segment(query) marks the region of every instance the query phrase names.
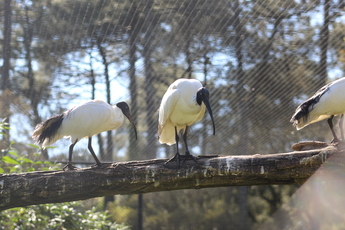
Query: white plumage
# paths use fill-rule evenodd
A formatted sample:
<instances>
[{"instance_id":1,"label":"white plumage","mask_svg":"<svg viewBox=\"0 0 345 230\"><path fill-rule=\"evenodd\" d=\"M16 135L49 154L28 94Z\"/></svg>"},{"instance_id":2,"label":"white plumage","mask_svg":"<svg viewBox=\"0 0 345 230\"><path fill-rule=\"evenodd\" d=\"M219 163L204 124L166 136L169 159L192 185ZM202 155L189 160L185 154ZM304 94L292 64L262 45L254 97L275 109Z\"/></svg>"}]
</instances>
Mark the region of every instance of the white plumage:
<instances>
[{"instance_id":1,"label":"white plumage","mask_svg":"<svg viewBox=\"0 0 345 230\"><path fill-rule=\"evenodd\" d=\"M74 168L71 166L73 147L81 138L89 138L89 143L88 147L98 166L102 166L94 152L91 145L91 137L101 132L115 129L121 126L124 120L124 115L128 118L133 125L136 135L136 129L134 124L132 123L129 108L126 102L120 102L113 106L112 106L105 102L100 100L91 100L77 106L59 115L52 117L36 126L32 136L35 141L45 147L46 147L54 143L58 140L64 137L70 139L72 143L69 150L69 161L67 165L70 169Z\"/></svg>"},{"instance_id":2,"label":"white plumage","mask_svg":"<svg viewBox=\"0 0 345 230\"><path fill-rule=\"evenodd\" d=\"M334 137L333 141L337 142L339 140L333 128L332 120L334 116L339 115L345 113L345 78L341 78L324 86L320 89L310 98L298 106L290 121L291 121L297 130L301 129L310 124L326 119L328 119L328 123L331 129L332 133ZM344 127L340 126L341 134L343 137L343 128ZM342 119L340 123L342 125Z\"/></svg>"},{"instance_id":3,"label":"white plumage","mask_svg":"<svg viewBox=\"0 0 345 230\"><path fill-rule=\"evenodd\" d=\"M204 115L206 107L207 108L211 117L213 125L213 130L215 135L215 127L211 108L209 102L209 93L207 89L203 87L199 80L191 79L179 79L172 83L169 87L162 99L159 110L159 121L158 128L159 142L171 145L177 143L177 154L171 159L168 162L177 157L178 164L180 157L178 147L178 134L182 131L186 149L186 157L189 157L195 160L189 153L187 142L187 131L189 126L201 120Z\"/></svg>"}]
</instances>

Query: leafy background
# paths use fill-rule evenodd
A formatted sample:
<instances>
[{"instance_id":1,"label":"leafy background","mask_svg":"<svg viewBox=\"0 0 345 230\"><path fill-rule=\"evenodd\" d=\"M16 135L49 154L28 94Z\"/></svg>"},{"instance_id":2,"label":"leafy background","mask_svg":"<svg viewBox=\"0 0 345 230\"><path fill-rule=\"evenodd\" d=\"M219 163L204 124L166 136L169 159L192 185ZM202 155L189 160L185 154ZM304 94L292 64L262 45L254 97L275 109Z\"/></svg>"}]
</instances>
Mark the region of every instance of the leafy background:
<instances>
[{"instance_id":1,"label":"leafy background","mask_svg":"<svg viewBox=\"0 0 345 230\"><path fill-rule=\"evenodd\" d=\"M329 141L332 137L325 121L314 124L298 132L294 130L289 121L297 105L310 96L324 84L343 76L345 59L344 42L345 29L344 2L340 0L307 1L280 0L232 1L164 0L133 1L129 0L4 0L0 13L1 76L0 113L5 123L10 124L10 129L5 125L1 142L2 156L1 173L9 173L62 168L52 163L66 161L69 140L58 141L53 147L43 151L31 141L31 133L36 124L89 99L98 98L113 104L121 100L129 102L140 137L135 141L133 132L127 122L117 130L103 133L94 138L93 145L102 162L171 157L175 153L174 147L160 145L157 140L157 111L162 96L169 85L177 78L198 78L209 90L216 123L216 135L212 136L210 119L207 115L200 123L193 126L189 136L191 149L194 155L203 154L233 155L244 154L264 154L290 151L291 144L305 140ZM247 229L259 227L292 195L298 186L271 186L235 187L155 193L143 195L143 226L147 229ZM110 220L125 224L136 230L141 227L138 217L138 196L132 195L106 198ZM77 143L73 158L74 162L93 162L92 156L87 151L85 142ZM308 226L308 219L303 222Z\"/></svg>"}]
</instances>

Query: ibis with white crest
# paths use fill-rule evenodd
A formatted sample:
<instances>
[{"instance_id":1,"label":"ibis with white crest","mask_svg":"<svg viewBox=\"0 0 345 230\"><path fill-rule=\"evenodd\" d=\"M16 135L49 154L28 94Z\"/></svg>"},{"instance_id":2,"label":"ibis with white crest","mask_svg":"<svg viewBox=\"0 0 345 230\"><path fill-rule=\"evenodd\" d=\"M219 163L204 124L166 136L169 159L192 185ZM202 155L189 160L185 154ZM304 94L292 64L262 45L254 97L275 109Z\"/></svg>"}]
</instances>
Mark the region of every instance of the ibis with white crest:
<instances>
[{"instance_id":1,"label":"ibis with white crest","mask_svg":"<svg viewBox=\"0 0 345 230\"><path fill-rule=\"evenodd\" d=\"M333 120L334 116L341 115L339 126L341 134L342 139L344 139L343 122L343 115L345 112L345 78L341 78L328 84L319 89L313 96L298 106L290 121L295 126L297 130L299 130L310 124L326 119L333 135L333 140L331 141L336 143L340 141L334 129L333 124Z\"/></svg>"},{"instance_id":2,"label":"ibis with white crest","mask_svg":"<svg viewBox=\"0 0 345 230\"><path fill-rule=\"evenodd\" d=\"M190 154L187 142L187 135L189 127L202 119L205 113L206 109L210 115L213 127L213 135L215 135L215 125L212 110L209 101L209 92L201 83L201 82L195 79L179 79L170 85L163 97L159 109L158 135L160 143L165 144L172 145L176 143L176 155L164 163L168 163L176 159L179 166L180 164L180 156L178 142L179 144L179 134L182 135L186 151L182 164L188 159L193 159L197 164L195 157Z\"/></svg>"},{"instance_id":3,"label":"ibis with white crest","mask_svg":"<svg viewBox=\"0 0 345 230\"><path fill-rule=\"evenodd\" d=\"M93 136L102 132L115 129L121 126L124 121L124 117L125 115L133 126L136 138L137 138L137 133L135 125L132 121L129 107L127 103L122 101L112 106L105 102L100 100L91 100L74 107L71 109L59 115L51 117L45 121L40 123L36 126L32 136L33 139L44 148L54 143L58 140L64 137L66 138L70 138L71 142L69 149L69 155L68 162L64 169L68 169L72 170L75 168L72 164L72 155L75 144L82 138L88 138L88 148L96 162L96 166L101 167L102 165L95 153L92 147L92 136Z\"/></svg>"}]
</instances>

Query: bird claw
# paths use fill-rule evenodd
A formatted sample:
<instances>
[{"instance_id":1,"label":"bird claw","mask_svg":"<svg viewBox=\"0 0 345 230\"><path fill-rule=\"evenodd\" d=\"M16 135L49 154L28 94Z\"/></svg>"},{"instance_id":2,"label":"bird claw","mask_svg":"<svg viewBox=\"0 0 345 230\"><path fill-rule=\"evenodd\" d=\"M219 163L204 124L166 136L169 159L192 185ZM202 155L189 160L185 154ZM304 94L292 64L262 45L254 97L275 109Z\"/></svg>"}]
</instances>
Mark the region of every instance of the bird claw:
<instances>
[{"instance_id":1,"label":"bird claw","mask_svg":"<svg viewBox=\"0 0 345 230\"><path fill-rule=\"evenodd\" d=\"M341 142L342 141L337 138L335 136L331 141L332 144L337 144Z\"/></svg>"},{"instance_id":2,"label":"bird claw","mask_svg":"<svg viewBox=\"0 0 345 230\"><path fill-rule=\"evenodd\" d=\"M196 157L195 157L188 152L190 151L186 151L186 154L181 156L179 153L176 153L175 156L170 159L163 164L166 164L170 162L175 160L176 159L178 166L182 165L183 163L184 165L185 161L189 159L194 161L197 165L197 162ZM180 157L183 157L183 161L182 164L181 165L180 159Z\"/></svg>"},{"instance_id":3,"label":"bird claw","mask_svg":"<svg viewBox=\"0 0 345 230\"><path fill-rule=\"evenodd\" d=\"M169 160L164 163L164 164L168 164L170 162L175 160L175 158L179 166L180 164L180 154L178 153L176 153L174 157L170 158Z\"/></svg>"},{"instance_id":4,"label":"bird claw","mask_svg":"<svg viewBox=\"0 0 345 230\"><path fill-rule=\"evenodd\" d=\"M77 169L78 168L74 166L70 163L67 163L63 168L64 171L69 171Z\"/></svg>"},{"instance_id":5,"label":"bird claw","mask_svg":"<svg viewBox=\"0 0 345 230\"><path fill-rule=\"evenodd\" d=\"M197 162L196 157L195 157L188 152L190 151L186 151L186 154L184 155L184 159L182 163L183 165L187 159L191 159L192 160L197 164Z\"/></svg>"},{"instance_id":6,"label":"bird claw","mask_svg":"<svg viewBox=\"0 0 345 230\"><path fill-rule=\"evenodd\" d=\"M97 164L97 163L93 165L92 164L91 168L103 168L103 165L101 164Z\"/></svg>"}]
</instances>

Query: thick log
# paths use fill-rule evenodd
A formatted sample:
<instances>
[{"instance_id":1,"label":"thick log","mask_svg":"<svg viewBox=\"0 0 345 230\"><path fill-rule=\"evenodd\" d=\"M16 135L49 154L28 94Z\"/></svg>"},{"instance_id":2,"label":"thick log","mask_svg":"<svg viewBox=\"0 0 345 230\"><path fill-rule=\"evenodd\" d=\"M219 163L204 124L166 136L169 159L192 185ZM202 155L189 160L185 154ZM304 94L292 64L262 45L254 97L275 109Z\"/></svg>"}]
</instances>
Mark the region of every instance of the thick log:
<instances>
[{"instance_id":1,"label":"thick log","mask_svg":"<svg viewBox=\"0 0 345 230\"><path fill-rule=\"evenodd\" d=\"M195 189L226 186L242 186L276 184L291 184L302 183L312 175L315 171L329 156L340 152L335 146L328 146L321 149L264 155L204 156L199 156L197 165L192 161L187 161L178 168L176 162L164 163L167 159L160 159L141 161L119 162L111 164L105 164L103 168L83 168L72 171L45 171L15 174L0 174L0 210L36 204L65 202L118 194L134 194L183 189Z\"/></svg>"}]
</instances>

